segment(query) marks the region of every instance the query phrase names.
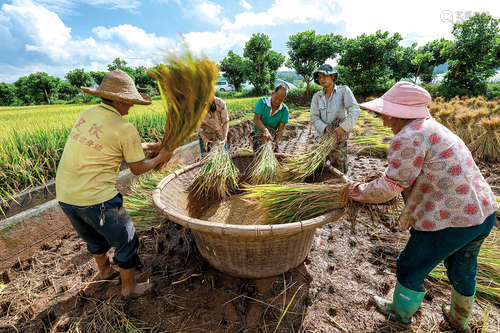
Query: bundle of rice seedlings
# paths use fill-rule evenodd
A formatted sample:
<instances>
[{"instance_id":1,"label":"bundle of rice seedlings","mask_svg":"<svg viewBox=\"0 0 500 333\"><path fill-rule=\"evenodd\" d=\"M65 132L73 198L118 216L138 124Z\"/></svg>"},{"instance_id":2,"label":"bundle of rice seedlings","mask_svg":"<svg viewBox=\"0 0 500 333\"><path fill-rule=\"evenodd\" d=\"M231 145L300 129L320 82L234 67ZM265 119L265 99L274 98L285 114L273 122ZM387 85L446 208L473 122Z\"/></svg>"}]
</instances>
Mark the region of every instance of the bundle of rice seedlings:
<instances>
[{"instance_id":1,"label":"bundle of rice seedlings","mask_svg":"<svg viewBox=\"0 0 500 333\"><path fill-rule=\"evenodd\" d=\"M343 208L347 205L348 199L348 183L344 182L334 184L288 184L284 185L272 184L267 184L251 186L247 186L242 190L246 192L243 198L256 205L256 209L261 215L260 224L276 224L291 223L305 220L319 216L335 209Z\"/></svg>"},{"instance_id":2,"label":"bundle of rice seedlings","mask_svg":"<svg viewBox=\"0 0 500 333\"><path fill-rule=\"evenodd\" d=\"M275 156L273 150L273 143L269 141L262 145L256 157L252 163L248 177L249 183L254 185L276 183L278 180L280 166L278 161Z\"/></svg>"},{"instance_id":3,"label":"bundle of rice seedlings","mask_svg":"<svg viewBox=\"0 0 500 333\"><path fill-rule=\"evenodd\" d=\"M131 194L124 197L124 204L123 204L131 218L137 231L139 232L147 229L153 225L160 223L166 219L159 210L159 209L154 206L152 199L152 194L158 184L170 171L166 173L148 173L140 176L137 183L131 186Z\"/></svg>"},{"instance_id":4,"label":"bundle of rice seedlings","mask_svg":"<svg viewBox=\"0 0 500 333\"><path fill-rule=\"evenodd\" d=\"M210 102L213 97L215 81L218 76L218 67L214 62L207 59L195 59L186 48L186 54L180 57L170 56L167 58L168 64L160 64L150 70L149 73L157 81L164 109L166 113L166 118L164 136L161 144L169 150L174 150L198 128L206 114Z\"/></svg>"},{"instance_id":5,"label":"bundle of rice seedlings","mask_svg":"<svg viewBox=\"0 0 500 333\"><path fill-rule=\"evenodd\" d=\"M321 137L321 141L313 146L310 151L299 155L288 158L285 162L283 171L281 174L282 181L293 182L303 182L309 176L313 174L324 161L337 144L337 140L335 134L326 134Z\"/></svg>"},{"instance_id":6,"label":"bundle of rice seedlings","mask_svg":"<svg viewBox=\"0 0 500 333\"><path fill-rule=\"evenodd\" d=\"M455 123L456 125L455 133L463 140L466 145L470 144L472 140L472 134L470 126L472 120L474 116L474 112L470 111L465 112L461 113L455 117L456 121Z\"/></svg>"},{"instance_id":7,"label":"bundle of rice seedlings","mask_svg":"<svg viewBox=\"0 0 500 333\"><path fill-rule=\"evenodd\" d=\"M214 199L218 200L227 198L238 186L238 179L239 171L232 161L231 157L222 144L218 144L213 147L206 159L206 163L198 170L189 189L190 192L194 197L202 199Z\"/></svg>"},{"instance_id":8,"label":"bundle of rice seedlings","mask_svg":"<svg viewBox=\"0 0 500 333\"><path fill-rule=\"evenodd\" d=\"M475 156L486 161L492 162L496 162L500 161L500 116L493 116L489 118L480 119L479 125L484 129L484 133L479 136L476 140L472 142L471 146L471 150Z\"/></svg>"}]
</instances>

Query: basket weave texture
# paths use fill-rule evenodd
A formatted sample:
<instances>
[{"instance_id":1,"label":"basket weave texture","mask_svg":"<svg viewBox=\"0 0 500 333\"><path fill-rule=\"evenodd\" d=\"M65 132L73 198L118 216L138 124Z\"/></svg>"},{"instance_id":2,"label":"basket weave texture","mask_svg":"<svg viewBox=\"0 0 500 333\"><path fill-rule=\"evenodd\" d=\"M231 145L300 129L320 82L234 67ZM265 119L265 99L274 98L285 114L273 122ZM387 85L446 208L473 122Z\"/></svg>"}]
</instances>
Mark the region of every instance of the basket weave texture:
<instances>
[{"instance_id":1,"label":"basket weave texture","mask_svg":"<svg viewBox=\"0 0 500 333\"><path fill-rule=\"evenodd\" d=\"M283 273L301 264L309 253L314 236L315 229L327 223L337 220L346 212L342 209L338 209L315 218L299 222L277 225L245 225L211 222L198 219L189 216L188 203L188 188L194 176L203 163L203 161L191 165L172 173L160 182L153 194L154 203L170 220L192 230L193 237L202 256L215 268L232 276L243 278L261 278L273 276ZM251 162L255 154L237 154L231 157L242 174Z\"/></svg>"}]
</instances>

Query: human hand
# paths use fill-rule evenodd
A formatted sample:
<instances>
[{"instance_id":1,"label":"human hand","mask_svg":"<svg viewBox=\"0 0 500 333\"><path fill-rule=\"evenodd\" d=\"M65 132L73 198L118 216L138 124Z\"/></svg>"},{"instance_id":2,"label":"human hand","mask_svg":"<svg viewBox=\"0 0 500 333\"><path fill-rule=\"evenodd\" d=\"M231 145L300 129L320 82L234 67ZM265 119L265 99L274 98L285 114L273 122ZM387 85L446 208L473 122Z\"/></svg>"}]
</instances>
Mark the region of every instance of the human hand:
<instances>
[{"instance_id":1,"label":"human hand","mask_svg":"<svg viewBox=\"0 0 500 333\"><path fill-rule=\"evenodd\" d=\"M335 128L333 132L336 136L338 142L339 140L339 142L343 139L345 132L345 131L342 127L338 126L340 127Z\"/></svg>"},{"instance_id":2,"label":"human hand","mask_svg":"<svg viewBox=\"0 0 500 333\"><path fill-rule=\"evenodd\" d=\"M166 148L165 147L160 150L158 155L157 157L160 161L161 163L165 163L169 161L171 158L173 154L173 151L166 150L168 149Z\"/></svg>"},{"instance_id":3,"label":"human hand","mask_svg":"<svg viewBox=\"0 0 500 333\"><path fill-rule=\"evenodd\" d=\"M148 143L144 142L141 145L143 150L146 151L152 151L156 152L160 150L162 147L160 142L152 142Z\"/></svg>"},{"instance_id":4,"label":"human hand","mask_svg":"<svg viewBox=\"0 0 500 333\"><path fill-rule=\"evenodd\" d=\"M334 134L335 128L331 123L329 126L328 124L325 128L324 133L327 134Z\"/></svg>"},{"instance_id":5,"label":"human hand","mask_svg":"<svg viewBox=\"0 0 500 333\"><path fill-rule=\"evenodd\" d=\"M273 138L268 129L266 128L264 132L263 131L263 136L265 141L273 141Z\"/></svg>"}]
</instances>

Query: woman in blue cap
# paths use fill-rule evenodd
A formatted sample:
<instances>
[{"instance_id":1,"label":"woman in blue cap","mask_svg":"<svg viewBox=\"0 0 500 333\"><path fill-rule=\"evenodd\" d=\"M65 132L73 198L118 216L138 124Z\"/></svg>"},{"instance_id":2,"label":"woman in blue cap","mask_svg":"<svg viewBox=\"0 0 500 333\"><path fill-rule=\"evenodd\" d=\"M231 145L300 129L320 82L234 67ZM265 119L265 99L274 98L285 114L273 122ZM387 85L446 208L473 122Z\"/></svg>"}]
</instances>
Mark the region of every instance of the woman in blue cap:
<instances>
[{"instance_id":1,"label":"woman in blue cap","mask_svg":"<svg viewBox=\"0 0 500 333\"><path fill-rule=\"evenodd\" d=\"M315 93L312 99L310 113L311 119L315 132L315 139L326 133L336 134L339 145L331 152L328 158L334 167L345 173L347 172L347 141L349 134L353 129L360 112L359 106L352 92L348 86L336 85L337 74L329 64L324 64L314 71L313 76L315 82L324 88L320 91Z\"/></svg>"}]
</instances>

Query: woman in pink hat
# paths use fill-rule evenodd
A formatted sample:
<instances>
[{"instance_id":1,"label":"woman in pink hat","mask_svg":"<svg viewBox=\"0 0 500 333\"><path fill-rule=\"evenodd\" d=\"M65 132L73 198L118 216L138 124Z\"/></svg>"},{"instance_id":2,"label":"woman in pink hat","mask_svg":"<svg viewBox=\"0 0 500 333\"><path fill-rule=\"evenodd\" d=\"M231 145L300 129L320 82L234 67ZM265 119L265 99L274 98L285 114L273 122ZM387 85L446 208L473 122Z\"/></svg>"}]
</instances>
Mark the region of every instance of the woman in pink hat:
<instances>
[{"instance_id":1,"label":"woman in pink hat","mask_svg":"<svg viewBox=\"0 0 500 333\"><path fill-rule=\"evenodd\" d=\"M410 228L410 238L403 251L398 256L396 269L397 281L392 302L375 296L375 302L380 312L408 324L422 302L425 291L422 285L425 278L443 260L452 286L451 304L443 308L445 316L454 328L461 331L467 331L475 294L477 259L480 247L495 223L498 206L495 196L474 161L470 152L461 139L430 116L427 106L432 98L425 89L408 82L398 82L380 98L361 104L363 108L376 112L382 117L384 125L390 127L395 135L389 146L388 163L384 176L368 183L356 183L351 186L349 196L354 200L367 203L380 203L389 201L401 193L406 203L399 221L403 229Z\"/></svg>"}]
</instances>

